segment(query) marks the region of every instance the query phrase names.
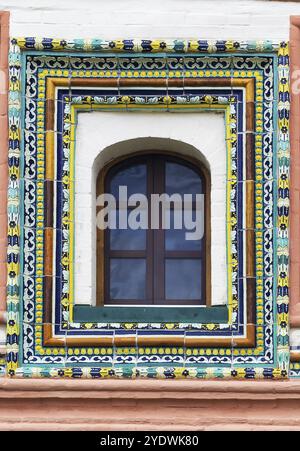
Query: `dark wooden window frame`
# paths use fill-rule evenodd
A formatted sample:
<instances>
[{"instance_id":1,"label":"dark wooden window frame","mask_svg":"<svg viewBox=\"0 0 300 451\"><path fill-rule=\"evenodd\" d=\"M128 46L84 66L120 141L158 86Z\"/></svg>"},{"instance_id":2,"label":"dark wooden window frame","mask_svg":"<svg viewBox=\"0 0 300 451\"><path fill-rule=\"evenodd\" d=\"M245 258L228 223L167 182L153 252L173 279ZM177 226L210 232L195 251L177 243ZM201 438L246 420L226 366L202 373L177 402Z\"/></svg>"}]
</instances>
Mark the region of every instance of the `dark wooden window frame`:
<instances>
[{"instance_id":1,"label":"dark wooden window frame","mask_svg":"<svg viewBox=\"0 0 300 451\"><path fill-rule=\"evenodd\" d=\"M164 251L164 231L160 229L155 231L147 229L147 246L145 251L111 251L109 247L109 230L101 230L97 228L97 288L96 293L98 306L119 304L125 305L162 306L173 305L188 306L211 305L211 236L210 215L211 210L210 199L210 191L211 183L209 170L198 160L178 153L156 150L146 152L142 151L133 153L114 160L100 171L97 178L96 196L109 191L109 183L112 177L120 167L125 167L133 163L147 163L147 196L153 193L159 194L164 192L164 181L162 167L158 161L172 161L183 165L197 172L203 183L203 192L205 196L204 207L205 214L204 231L204 248L201 254L197 251ZM190 301L174 300L166 302L164 298L164 259L175 258L200 258L204 263L202 271L202 282L204 289L205 304L199 301ZM121 258L135 258L140 257L145 258L147 262L146 297L144 302L133 300L111 301L109 294L109 277L108 271L110 257ZM154 171L157 176L153 185L153 177Z\"/></svg>"}]
</instances>

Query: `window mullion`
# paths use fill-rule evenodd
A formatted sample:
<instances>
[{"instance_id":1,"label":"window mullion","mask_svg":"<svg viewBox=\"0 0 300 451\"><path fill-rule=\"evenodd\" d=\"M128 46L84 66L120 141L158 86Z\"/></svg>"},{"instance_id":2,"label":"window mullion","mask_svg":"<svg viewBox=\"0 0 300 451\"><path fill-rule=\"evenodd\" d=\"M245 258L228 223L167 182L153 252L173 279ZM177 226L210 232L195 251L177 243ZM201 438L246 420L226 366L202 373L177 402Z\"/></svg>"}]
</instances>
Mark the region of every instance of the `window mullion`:
<instances>
[{"instance_id":1,"label":"window mullion","mask_svg":"<svg viewBox=\"0 0 300 451\"><path fill-rule=\"evenodd\" d=\"M153 242L154 264L154 304L163 304L165 301L165 258L164 231L162 228L162 217L161 215L162 211L160 211L159 222L159 229L154 231L153 232L154 238ZM157 157L153 161L153 166L154 194L161 194L165 192L165 159Z\"/></svg>"},{"instance_id":2,"label":"window mullion","mask_svg":"<svg viewBox=\"0 0 300 451\"><path fill-rule=\"evenodd\" d=\"M153 256L154 248L154 234L151 228L151 193L153 193L154 176L153 173L153 158L148 156L147 161L147 187L148 209L148 225L146 247L147 270L146 279L146 296L149 304L153 304L154 296L154 276L155 278L154 269L154 254Z\"/></svg>"}]
</instances>

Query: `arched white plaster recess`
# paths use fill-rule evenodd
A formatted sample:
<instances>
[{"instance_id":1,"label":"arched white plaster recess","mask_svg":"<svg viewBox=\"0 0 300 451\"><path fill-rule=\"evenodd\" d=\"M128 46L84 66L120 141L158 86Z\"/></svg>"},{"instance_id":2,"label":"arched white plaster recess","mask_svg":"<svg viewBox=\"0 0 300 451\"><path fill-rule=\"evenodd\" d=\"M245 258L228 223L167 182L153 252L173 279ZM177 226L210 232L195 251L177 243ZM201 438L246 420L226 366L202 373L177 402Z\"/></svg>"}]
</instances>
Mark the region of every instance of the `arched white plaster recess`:
<instances>
[{"instance_id":1,"label":"arched white plaster recess","mask_svg":"<svg viewBox=\"0 0 300 451\"><path fill-rule=\"evenodd\" d=\"M141 150L153 149L174 151L185 155L189 155L202 161L211 171L211 223L212 299L212 305L226 304L227 300L226 255L226 155L224 114L220 112L178 113L157 112L153 113L131 112L104 112L94 111L89 113L83 112L79 113L76 137L75 178L75 295L74 303L96 305L95 274L96 263L95 218L95 180L99 170L107 163L117 157Z\"/></svg>"}]
</instances>

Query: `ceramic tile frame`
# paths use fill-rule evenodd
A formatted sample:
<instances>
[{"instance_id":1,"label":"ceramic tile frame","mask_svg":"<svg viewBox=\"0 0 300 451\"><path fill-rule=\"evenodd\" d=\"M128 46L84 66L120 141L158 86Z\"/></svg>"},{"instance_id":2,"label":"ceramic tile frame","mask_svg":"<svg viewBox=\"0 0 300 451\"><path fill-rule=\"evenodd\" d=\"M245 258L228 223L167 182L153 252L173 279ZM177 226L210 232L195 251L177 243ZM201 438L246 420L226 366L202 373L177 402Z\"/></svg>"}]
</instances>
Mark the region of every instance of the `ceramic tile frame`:
<instances>
[{"instance_id":1,"label":"ceramic tile frame","mask_svg":"<svg viewBox=\"0 0 300 451\"><path fill-rule=\"evenodd\" d=\"M99 104L99 96L95 98L91 95L92 91L88 90L89 94L88 98L83 97L83 101L84 105L82 107L80 103L80 98L77 94L74 99L74 103L66 102L65 109L69 112L75 110L86 108L91 109L91 103L96 107L104 108L109 106L109 110L114 110L116 106L120 108L143 108L147 107L147 105L143 105L137 104L128 105L128 100L124 104L125 96L120 96L118 100L114 98L108 96L104 96L105 98L104 105ZM219 109L221 106L224 109L228 110L227 116L231 117L232 113L230 110L233 108L233 104L227 101L233 95L229 89L229 95L228 99L220 96L220 100L211 96L202 96L199 106L197 103L191 103L195 101L195 97L191 96L191 98L187 97L187 101L191 105L182 104L183 97L178 98L180 103L176 105L177 100L173 97L169 99L170 101L170 105L167 105L168 109L177 108L179 107L180 111L184 111L187 107L191 107L194 109L201 107L208 108L211 110L217 107ZM69 337L65 340L70 344L75 345L75 344L88 345L100 345L109 344L109 337L104 337L101 342L101 337L88 338L86 337L81 338L77 336L78 332L79 325L74 324L74 330L77 338L71 336L72 324L65 321L65 327L69 330L70 338ZM71 135L75 136L75 129L76 119L68 114L68 120L64 122L66 128L63 133L64 138L67 144L69 142L73 143L73 148L75 143L70 137ZM59 337L56 338L52 336L52 326L50 323L51 317L48 324L44 325L44 345L55 345L60 346L62 339ZM250 324L247 327L250 332L250 338L240 339L236 336L235 338L238 343L237 346L242 345L247 346L254 345L253 339L254 339L253 332L254 334L254 326ZM166 107L165 103L166 97L162 98L160 102L158 97L153 97L153 95L150 99L148 96L146 103L148 102L148 108L150 105L152 109L157 108L162 108L162 104ZM81 330L86 334L92 332L95 336L95 329L101 326L100 333L107 328L107 324L100 325L86 324L88 325L82 324ZM162 345L164 341L164 337L161 335L156 339L157 343L154 342L155 337L157 334L157 327L160 325L154 325L155 327L154 337L148 337L144 339L146 343L146 339L152 345L158 344ZM135 343L130 342L130 338L114 335L114 344L117 345L117 343L131 345ZM52 174L53 170L52 165L53 159L53 149L47 147L46 156L46 160L49 161L50 171ZM178 331L176 331L177 335L169 338L165 337L168 341L166 344L171 344L175 345L180 343L180 338L178 335ZM236 84L241 86L245 85L249 85L249 80L245 79L243 80L236 80ZM204 345L213 344L216 340L212 338L206 338L202 344ZM199 325L196 330L198 332L201 328L204 329L206 334L209 332L208 327ZM250 83L250 91L248 94L248 100L253 100L252 97L253 89ZM234 127L235 119L233 115L233 126L229 121L228 130L230 131ZM63 260L72 262L72 258L70 259L67 254L64 254ZM73 179L68 172L63 176L68 180ZM54 81L60 85L64 85L63 84L61 79L57 79ZM189 341L194 341L192 336L190 339L186 336L186 346ZM229 332L231 336L233 331L233 326L231 322ZM64 188L63 192L65 193L68 186L68 184L63 183ZM218 338L218 344L221 345L223 341L219 335ZM153 105L153 100L155 99L161 105ZM73 224L67 217L66 219L67 224ZM53 79L49 78L47 81L51 83L54 83ZM231 346L231 337L226 345ZM214 328L220 328L220 324L215 324ZM53 95L50 100L47 95L47 101L52 102ZM45 241L45 249L48 249L49 247ZM124 330L128 329L129 324L125 325ZM53 319L53 323L57 324L61 320L54 321ZM140 338L138 338L139 344L140 346L142 344ZM170 329L172 324L168 323L168 329ZM67 199L74 197L68 194ZM74 148L70 154L70 155L74 155ZM36 321L41 322L41 318L37 318ZM213 104L220 101L221 105ZM224 329L221 328L223 335L225 330L224 324ZM250 189L248 194L252 195L252 191ZM236 308L234 308L234 312L237 318L237 312L235 312ZM46 173L48 172L47 169L48 165L46 162ZM114 325L114 328L121 327L118 325ZM212 102L207 105L206 106L205 102ZM70 93L67 89L67 97ZM141 95L137 98L141 101ZM228 139L229 146L231 142L230 139ZM72 162L68 166L73 167ZM58 353L59 353L58 349L53 349ZM231 155L231 150L229 150L228 154ZM44 166L42 164L42 171L44 170ZM49 206L47 200L47 211ZM254 211L253 205L251 209L251 211ZM41 339L35 340L41 342ZM43 147L42 143L38 144ZM229 217L230 219L230 212L228 212ZM248 225L253 227L252 224L248 224ZM43 113L38 113L41 114L43 117ZM129 100L129 97L125 98ZM249 183L253 183L250 180ZM42 228L42 222L40 226ZM46 236L46 242L47 240L47 234ZM64 303L67 301L64 299ZM142 330L138 333L142 333ZM64 207L62 210L65 211ZM214 329L212 332L215 333ZM222 91L217 91L220 93ZM228 219L228 224L230 221ZM61 290L64 292L66 290ZM88 83L88 80L85 82ZM73 127L74 129L72 133ZM50 260L52 261L52 257ZM247 335L248 337L249 331ZM194 345L197 343L193 343ZM232 136L232 130L231 133ZM52 145L53 148L53 142ZM41 200L42 203L42 197Z\"/></svg>"},{"instance_id":2,"label":"ceramic tile frame","mask_svg":"<svg viewBox=\"0 0 300 451\"><path fill-rule=\"evenodd\" d=\"M300 192L299 177L300 161L299 156L300 134L299 126L300 116L299 85L298 81L299 77L300 63L300 16L291 16L290 21L290 71L291 75L290 79L291 87L291 108L290 131L291 158L292 162L291 169L290 199L291 197L290 248L290 324L292 328L300 328L300 306L299 302L300 294L300 280L299 276L300 270L300 244L299 239L300 217ZM300 378L300 346L296 346L290 349L291 355L290 376Z\"/></svg>"},{"instance_id":3,"label":"ceramic tile frame","mask_svg":"<svg viewBox=\"0 0 300 451\"><path fill-rule=\"evenodd\" d=\"M44 330L44 343L45 341L45 336L47 337L46 339L47 343L53 345L56 343L57 347L58 346L60 345L62 341L60 337L56 339L52 337L51 332L51 328L52 330L51 324L47 324L46 330ZM254 328L251 324L248 326L250 330L250 341L248 337L248 339L239 339L239 338L235 336L235 340L236 346L248 345L248 346L252 345L253 347L253 343L254 335L253 337ZM206 342L203 342L203 345L207 345L218 344L220 347L222 343L223 345L223 340L222 340L219 335L217 342L215 339L211 338L212 339L206 338ZM233 84L235 84L241 86L245 85L245 86L249 85L250 80L246 78L242 79L234 79ZM84 338L79 341L79 338L77 343L85 344L100 344L100 342L99 338L95 339L91 343L91 337L90 339L90 343L87 338ZM126 108L130 108L129 102L128 101L124 103L125 97L121 97L122 101L121 99L117 104L119 103L118 107L122 106L126 106ZM66 131L64 131L64 137L71 124L71 130L73 125L76 123L76 119L74 117L67 125ZM247 100L252 102L253 98L253 88L250 87L250 91L247 95ZM159 344L161 345L163 341L163 337L159 336L158 340L157 338L157 343L154 343L154 341L153 337L151 337L151 341L152 345L160 343ZM171 338L168 339L168 344L175 344L175 341L178 345L178 338L180 337L172 337L172 341L171 343ZM182 106L182 96L180 99L180 105L171 105L167 107L169 108L173 106L174 107L187 108L185 107L189 105ZM114 337L114 341L116 345L118 338L119 342L125 344L125 340L119 337L115 336ZM94 329L92 324L88 324L86 328L85 329L85 333L89 332ZM75 338L70 337L70 339L65 340L70 342L74 345L76 342ZM202 352L211 353L212 356L213 355L215 354L213 350L207 349L204 351ZM63 85L62 80L58 78L54 82L59 84ZM208 81L204 79L201 79L201 84L205 85L209 82ZM52 102L53 100L53 95L52 94L50 99L47 95L47 102ZM79 102L77 96L76 99L74 107L78 107ZM214 327L214 329L221 326L218 324L214 325L209 325ZM206 335L209 331L207 327L207 326L204 326L203 329L206 330ZM231 346L231 340L230 340L224 345ZM113 103L117 103L115 102L111 102L110 100L110 108L113 108ZM50 168L52 163L53 158L50 157L50 166L49 164ZM258 110L257 113L257 118L261 116L261 115ZM94 83L94 84L98 83L99 85L99 81L95 80L90 80L95 82ZM248 76L250 75L249 71L247 71L244 75L245 77L245 74ZM215 106L208 104L209 108L211 109ZM43 85L42 93L43 92L45 91L45 85ZM54 75L54 71L52 69L51 73L52 77ZM137 105L131 105L131 107L137 108ZM249 123L249 118L247 113L247 123ZM260 342L259 337L257 340L258 345L258 347ZM162 104L166 103L165 102L165 98L163 98ZM48 82L52 82L52 78L49 78ZM41 142L39 147L43 147L43 143ZM188 337L186 337L186 345L189 340L188 341ZM85 84L87 84L89 80L87 78ZM58 353L59 353L58 349L53 349ZM172 80L169 80L169 85L171 84ZM233 330L231 331L230 329L230 332L233 336ZM139 337L138 336L139 344L141 341ZM130 343L127 337L127 341L129 345ZM250 350L251 354L253 354L253 350ZM75 132L74 130L73 136L75 136ZM67 142L71 139L69 138L68 137ZM47 163L46 165L46 173L47 171ZM69 173L67 176L68 180L69 178ZM215 334L215 330L211 331ZM149 344L150 342L149 337L146 338L149 340ZM46 143L47 141L47 137L49 136L46 136ZM42 167L42 172L44 169L42 165ZM168 324L168 329L170 326L170 324ZM45 75L43 72L40 74ZM226 85L225 80L223 83ZM253 228L252 224L249 225ZM146 80L150 82L152 80ZM196 81L193 81L193 83L196 83ZM129 100L128 96L126 100ZM249 183L253 183L250 180ZM102 326L106 327L106 324ZM92 348L88 350L92 351ZM52 112L53 108L53 106L51 110ZM41 339L37 340L35 341L41 341L39 340ZM206 106L204 105L199 105L202 106ZM259 331L256 332L259 334ZM79 74L75 74L73 75L77 75ZM74 84L75 86L75 82L74 80ZM222 83L218 83L221 85ZM258 85L257 83L257 87L258 89ZM96 103L98 102L94 102L92 103ZM69 109L67 106L65 107ZM258 215L259 217L259 213L257 213ZM46 244L46 248L48 247ZM78 78L77 83L79 80ZM197 331L199 328L198 326ZM83 80L80 81L83 82ZM70 94L69 91L68 94ZM223 101L220 102L223 103ZM70 141L73 142L73 140ZM48 74L49 76L49 71ZM150 103L150 98L149 101ZM104 105L107 106L109 105ZM115 104L114 107L116 106ZM141 106L140 104L139 107ZM231 153L230 151L229 154ZM257 193L258 195L258 190ZM76 326L75 329L76 331ZM249 354L249 349L248 352ZM52 354L53 356L53 351ZM250 221L251 222L251 218Z\"/></svg>"},{"instance_id":4,"label":"ceramic tile frame","mask_svg":"<svg viewBox=\"0 0 300 451\"><path fill-rule=\"evenodd\" d=\"M99 102L99 98L91 95L86 99L82 96L76 95L73 102L66 102L65 110L71 111L70 116L66 122L66 127L64 134L71 142L71 154L73 157L75 150L75 141L69 138L71 135L75 136L75 131L72 130L78 120L76 119L78 111L94 109L99 111L107 109L112 112L117 108L120 112L120 109L132 109L137 110L147 108L147 102L149 107L153 110L158 109L163 111L166 109L165 100L154 96L145 100L145 104L140 105L135 103L134 98L131 105L128 95L127 98L129 102L124 103L125 96L120 96L118 98L102 95L103 101L104 103ZM170 103L167 108L170 109L184 111L191 110L189 108L210 111L213 109L223 110L224 109L229 111L225 114L229 118L230 112L230 103L226 103L222 97L221 101L225 105L219 105L216 103L217 99L210 98L212 103L208 105L209 104L204 103L210 99L208 97L206 100L204 94L198 104L193 100L193 96L187 97L187 104L182 104L183 99L182 95L177 102L181 102L176 105L177 99L173 97L170 97ZM157 105L152 104L155 98ZM228 213L228 222L230 221L229 211ZM230 145L230 138L228 138L228 145ZM140 102L143 96L139 96ZM70 198L72 198L73 194L70 194ZM227 130L230 131L228 124ZM71 162L69 166L73 166ZM72 221L70 221L70 225L72 225ZM71 304L69 308L73 308ZM52 81L50 78L48 81Z\"/></svg>"},{"instance_id":5,"label":"ceramic tile frame","mask_svg":"<svg viewBox=\"0 0 300 451\"><path fill-rule=\"evenodd\" d=\"M247 42L235 43L231 41L218 41L214 42L200 41L122 41L78 40L70 41L50 39L21 38L12 40L10 56L10 78L9 121L10 145L9 154L10 162L9 173L10 179L9 202L9 234L10 242L8 251L9 261L8 294L8 362L7 366L8 374L24 377L135 377L139 376L171 378L175 377L210 378L238 377L245 378L279 378L287 376L289 360L288 331L288 293L287 289L288 253L288 192L287 188L289 172L288 119L289 104L288 89L288 49L285 43L278 44L270 42ZM129 366L104 368L74 367L18 367L19 333L19 296L18 285L19 263L19 231L18 224L20 199L18 181L20 176L19 167L21 129L20 114L22 100L20 96L21 78L21 52L27 49L48 51L53 50L74 51L153 52L165 52L227 53L239 51L246 53L272 53L278 66L278 99L275 100L278 105L277 150L279 171L277 213L277 238L276 242L277 256L277 304L276 323L273 327L277 335L275 364L268 367L245 366L223 367L141 367Z\"/></svg>"},{"instance_id":6,"label":"ceramic tile frame","mask_svg":"<svg viewBox=\"0 0 300 451\"><path fill-rule=\"evenodd\" d=\"M10 13L6 11L0 11L0 66L1 80L0 103L0 329L5 328L6 324L6 298L7 276L7 197L8 175L7 157L8 151L8 109L7 105L8 99L8 59L9 37L9 19ZM5 338L5 333L1 335L0 344L0 375L5 374L5 355L6 351Z\"/></svg>"}]
</instances>

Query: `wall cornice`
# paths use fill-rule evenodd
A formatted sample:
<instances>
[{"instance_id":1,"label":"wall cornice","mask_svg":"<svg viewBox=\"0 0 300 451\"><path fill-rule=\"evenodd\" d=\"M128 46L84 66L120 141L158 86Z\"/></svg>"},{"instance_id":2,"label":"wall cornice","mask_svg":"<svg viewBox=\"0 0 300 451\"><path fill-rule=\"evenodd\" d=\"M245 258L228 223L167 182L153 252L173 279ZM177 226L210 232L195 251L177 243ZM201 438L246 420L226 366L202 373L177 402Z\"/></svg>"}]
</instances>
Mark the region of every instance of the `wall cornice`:
<instances>
[{"instance_id":1,"label":"wall cornice","mask_svg":"<svg viewBox=\"0 0 300 451\"><path fill-rule=\"evenodd\" d=\"M164 380L46 380L18 380L3 378L0 382L0 430L145 430L246 430L265 430L300 429L300 381L198 381L184 380L180 381Z\"/></svg>"}]
</instances>

